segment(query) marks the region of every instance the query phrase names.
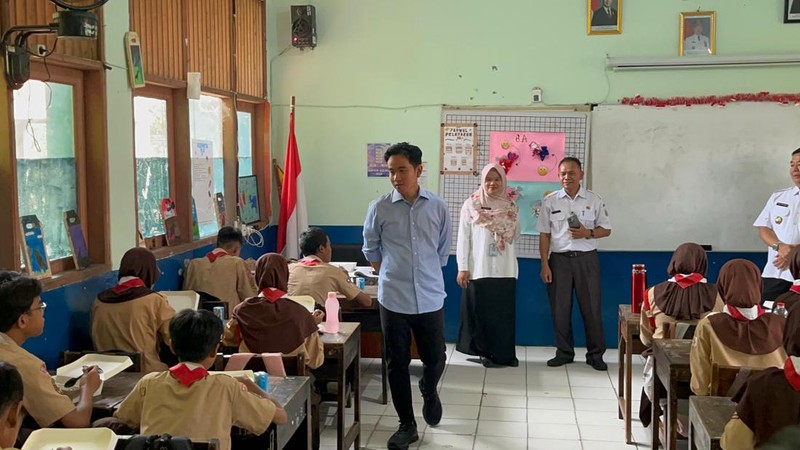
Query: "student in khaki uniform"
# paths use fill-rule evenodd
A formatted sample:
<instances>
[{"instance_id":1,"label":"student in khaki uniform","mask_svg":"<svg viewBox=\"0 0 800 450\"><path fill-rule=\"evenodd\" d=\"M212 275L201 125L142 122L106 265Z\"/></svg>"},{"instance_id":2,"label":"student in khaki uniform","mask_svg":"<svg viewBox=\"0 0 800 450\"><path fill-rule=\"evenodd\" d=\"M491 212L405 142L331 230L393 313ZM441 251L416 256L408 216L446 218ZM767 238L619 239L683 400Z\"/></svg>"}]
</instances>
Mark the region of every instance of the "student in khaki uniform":
<instances>
[{"instance_id":1,"label":"student in khaki uniform","mask_svg":"<svg viewBox=\"0 0 800 450\"><path fill-rule=\"evenodd\" d=\"M312 315L301 305L289 299L285 290L289 273L287 260L278 253L268 253L258 258L256 274L260 291L259 295L244 301L235 308L227 327L224 341L226 345L240 345L240 352L269 353L278 352L288 356L302 354L306 365L312 369L318 368L324 361L324 350L322 342L319 337L317 325L322 322L322 311L315 311Z\"/></svg>"},{"instance_id":2,"label":"student in khaki uniform","mask_svg":"<svg viewBox=\"0 0 800 450\"><path fill-rule=\"evenodd\" d=\"M229 312L240 302L257 294L257 289L249 268L243 259L239 257L243 243L243 237L241 231L227 225L219 230L217 238L217 247L202 258L193 259L185 271L183 289L206 293L211 295L227 303Z\"/></svg>"},{"instance_id":3,"label":"student in khaki uniform","mask_svg":"<svg viewBox=\"0 0 800 450\"><path fill-rule=\"evenodd\" d=\"M223 330L222 322L208 310L184 310L175 315L170 322L171 347L181 362L164 372L148 374L140 380L115 413L115 417L130 426L138 426L142 435L160 434L183 435L195 440L219 439L221 450L231 449L230 431L232 426L241 427L254 434L264 434L271 422L282 424L287 421L287 413L251 380L246 378L235 379L225 375L209 375L207 369L213 365Z\"/></svg>"},{"instance_id":4,"label":"student in khaki uniform","mask_svg":"<svg viewBox=\"0 0 800 450\"><path fill-rule=\"evenodd\" d=\"M176 314L165 297L151 290L160 275L154 254L146 248L133 248L126 252L121 261L119 272L119 281L117 285L99 294L92 307L91 331L95 349L99 351L121 350L128 352L140 352L144 355L142 371L146 373L167 370L168 366L159 359L160 345L169 345L169 320Z\"/></svg>"},{"instance_id":5,"label":"student in khaki uniform","mask_svg":"<svg viewBox=\"0 0 800 450\"><path fill-rule=\"evenodd\" d=\"M369 306L373 303L369 296L348 280L348 274L340 268L330 264L332 256L332 248L330 240L326 232L322 228L311 227L300 235L299 245L304 256L300 261L289 265L288 294L293 295L310 295L318 305L324 306L328 292L338 292L344 295L347 300L354 300L364 306Z\"/></svg>"},{"instance_id":6,"label":"student in khaki uniform","mask_svg":"<svg viewBox=\"0 0 800 450\"><path fill-rule=\"evenodd\" d=\"M726 426L720 444L724 450L750 450L764 445L780 430L787 426L800 425L800 306L794 304L789 311L784 333L784 346L789 356L781 368L770 368L751 374L746 383L731 399L738 403L736 411Z\"/></svg>"},{"instance_id":7,"label":"student in khaki uniform","mask_svg":"<svg viewBox=\"0 0 800 450\"><path fill-rule=\"evenodd\" d=\"M786 352L783 345L784 318L773 314L767 314L760 305L762 286L759 270L752 262L741 259L735 259L728 262L721 268L717 283L718 292L725 303L723 312L710 314L699 321L695 333L690 354L691 388L696 395L709 395L711 380L712 364L761 369L783 366L786 359Z\"/></svg>"},{"instance_id":8,"label":"student in khaki uniform","mask_svg":"<svg viewBox=\"0 0 800 450\"><path fill-rule=\"evenodd\" d=\"M92 394L100 385L99 369L95 366L86 369L80 381L80 394L77 405L67 396L58 391L43 361L21 347L27 339L41 334L44 327L44 315L46 304L42 302L40 296L42 289L39 281L16 272L0 271L0 351L0 360L14 365L22 376L24 387L23 408L37 423L40 427L49 427L58 422L67 428L83 428L89 426L93 404Z\"/></svg>"},{"instance_id":9,"label":"student in khaki uniform","mask_svg":"<svg viewBox=\"0 0 800 450\"><path fill-rule=\"evenodd\" d=\"M15 444L19 430L23 419L22 408L23 392L24 392L23 383L20 374L14 366L5 362L0 361L0 448L10 450Z\"/></svg>"}]
</instances>

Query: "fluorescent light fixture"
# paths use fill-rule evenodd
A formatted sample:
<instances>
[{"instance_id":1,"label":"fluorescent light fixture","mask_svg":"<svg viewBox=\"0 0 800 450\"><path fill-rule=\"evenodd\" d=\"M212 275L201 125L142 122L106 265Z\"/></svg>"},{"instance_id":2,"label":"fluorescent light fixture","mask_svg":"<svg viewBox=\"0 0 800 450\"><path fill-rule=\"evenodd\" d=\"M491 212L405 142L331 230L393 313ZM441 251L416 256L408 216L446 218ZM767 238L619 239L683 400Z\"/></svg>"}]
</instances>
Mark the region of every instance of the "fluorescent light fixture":
<instances>
[{"instance_id":1,"label":"fluorescent light fixture","mask_svg":"<svg viewBox=\"0 0 800 450\"><path fill-rule=\"evenodd\" d=\"M606 56L606 69L617 71L642 70L680 70L702 68L717 68L730 67L734 68L755 67L768 67L800 65L800 54L788 54L784 55L758 55L736 56L691 56L656 58L623 58Z\"/></svg>"}]
</instances>

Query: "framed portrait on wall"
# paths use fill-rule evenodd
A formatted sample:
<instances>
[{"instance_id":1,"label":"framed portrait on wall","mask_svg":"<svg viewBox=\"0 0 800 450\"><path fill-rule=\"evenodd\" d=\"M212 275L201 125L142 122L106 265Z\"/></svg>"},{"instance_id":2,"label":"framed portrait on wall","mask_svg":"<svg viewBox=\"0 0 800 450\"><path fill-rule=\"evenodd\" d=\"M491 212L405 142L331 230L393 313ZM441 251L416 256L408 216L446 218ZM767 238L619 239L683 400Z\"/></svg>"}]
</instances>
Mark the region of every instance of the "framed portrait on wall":
<instances>
[{"instance_id":1,"label":"framed portrait on wall","mask_svg":"<svg viewBox=\"0 0 800 450\"><path fill-rule=\"evenodd\" d=\"M784 23L800 23L800 0L784 0L785 2Z\"/></svg>"},{"instance_id":2,"label":"framed portrait on wall","mask_svg":"<svg viewBox=\"0 0 800 450\"><path fill-rule=\"evenodd\" d=\"M587 34L591 35L612 34L621 34L622 12L622 0L587 0Z\"/></svg>"},{"instance_id":3,"label":"framed portrait on wall","mask_svg":"<svg viewBox=\"0 0 800 450\"><path fill-rule=\"evenodd\" d=\"M679 54L682 56L691 56L712 55L716 54L716 41L715 37L716 27L716 13L712 11L699 11L697 12L681 12L680 17Z\"/></svg>"}]
</instances>

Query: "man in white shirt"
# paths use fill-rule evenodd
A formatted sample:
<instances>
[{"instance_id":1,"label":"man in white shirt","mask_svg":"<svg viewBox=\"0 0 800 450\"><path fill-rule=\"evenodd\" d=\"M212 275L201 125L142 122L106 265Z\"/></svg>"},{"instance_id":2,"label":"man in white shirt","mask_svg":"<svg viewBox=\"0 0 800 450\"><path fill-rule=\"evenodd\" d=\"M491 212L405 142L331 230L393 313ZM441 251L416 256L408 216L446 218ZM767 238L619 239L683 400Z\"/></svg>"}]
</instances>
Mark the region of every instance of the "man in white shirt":
<instances>
[{"instance_id":1,"label":"man in white shirt","mask_svg":"<svg viewBox=\"0 0 800 450\"><path fill-rule=\"evenodd\" d=\"M702 34L704 29L702 20L696 20L694 23L694 34L688 37L684 41L684 55L707 55L711 53L709 37Z\"/></svg>"},{"instance_id":2,"label":"man in white shirt","mask_svg":"<svg viewBox=\"0 0 800 450\"><path fill-rule=\"evenodd\" d=\"M579 159L566 156L559 164L559 177L563 188L544 198L537 227L540 234L541 278L546 283L553 316L557 348L556 356L547 362L548 366L555 367L574 362L574 346L571 319L574 287L585 328L587 350L586 362L597 370L608 370L602 358L606 348L602 322L600 279L600 268L596 240L611 235L611 226L602 197L580 186L584 175Z\"/></svg>"},{"instance_id":3,"label":"man in white shirt","mask_svg":"<svg viewBox=\"0 0 800 450\"><path fill-rule=\"evenodd\" d=\"M789 171L790 176L795 185L794 187L774 192L770 197L764 208L752 225L759 228L759 236L768 247L768 258L762 273L763 288L762 301L771 301L791 288L794 279L789 269L788 255L792 248L800 242L800 221L798 217L800 202L800 147L792 153Z\"/></svg>"}]
</instances>

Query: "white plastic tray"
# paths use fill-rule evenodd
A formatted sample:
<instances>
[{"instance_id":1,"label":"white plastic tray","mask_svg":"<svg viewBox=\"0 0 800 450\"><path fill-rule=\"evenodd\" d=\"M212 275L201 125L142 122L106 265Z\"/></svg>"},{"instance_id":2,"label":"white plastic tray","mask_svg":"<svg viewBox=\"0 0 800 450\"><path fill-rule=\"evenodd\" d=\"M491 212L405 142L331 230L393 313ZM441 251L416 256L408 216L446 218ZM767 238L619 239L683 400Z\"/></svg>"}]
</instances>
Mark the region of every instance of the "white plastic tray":
<instances>
[{"instance_id":1,"label":"white plastic tray","mask_svg":"<svg viewBox=\"0 0 800 450\"><path fill-rule=\"evenodd\" d=\"M61 447L72 447L73 450L114 450L118 437L114 432L107 428L69 429L62 429L46 428L35 431L29 436L21 450L51 450Z\"/></svg>"},{"instance_id":2,"label":"white plastic tray","mask_svg":"<svg viewBox=\"0 0 800 450\"><path fill-rule=\"evenodd\" d=\"M71 363L60 367L56 370L56 374L53 378L58 387L63 391L68 392L74 390L79 390L81 379L71 388L65 388L64 385L69 379L83 375L82 367L96 365L102 370L100 377L102 381L107 380L134 364L128 356L122 356L98 354L88 354ZM94 396L101 395L103 384L101 383L100 387L95 391Z\"/></svg>"},{"instance_id":3,"label":"white plastic tray","mask_svg":"<svg viewBox=\"0 0 800 450\"><path fill-rule=\"evenodd\" d=\"M188 290L190 291L164 291L158 292L166 297L168 302L173 308L177 312L187 309L197 310L199 305L199 295L194 291Z\"/></svg>"},{"instance_id":4,"label":"white plastic tray","mask_svg":"<svg viewBox=\"0 0 800 450\"><path fill-rule=\"evenodd\" d=\"M255 381L255 376L253 370L242 370L240 371L209 371L209 375L226 375L235 378L241 376L245 376L254 381Z\"/></svg>"},{"instance_id":5,"label":"white plastic tray","mask_svg":"<svg viewBox=\"0 0 800 450\"><path fill-rule=\"evenodd\" d=\"M306 295L300 296L291 296L285 297L301 305L306 308L309 312L314 313L315 301L313 297Z\"/></svg>"}]
</instances>

